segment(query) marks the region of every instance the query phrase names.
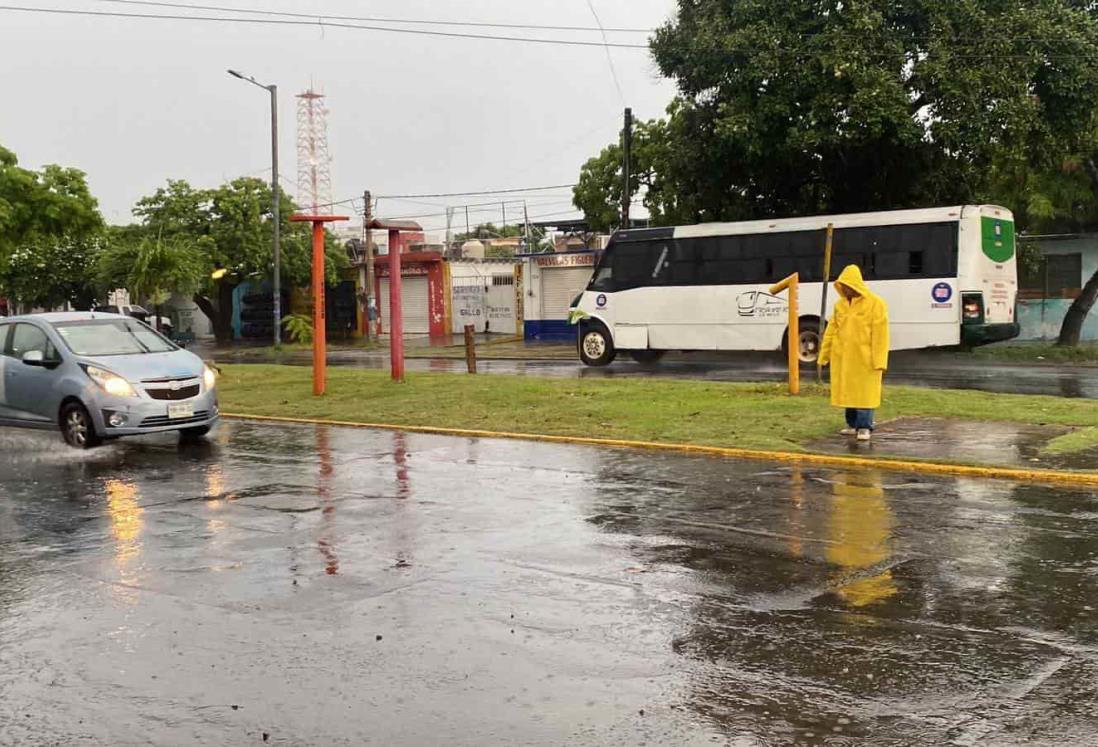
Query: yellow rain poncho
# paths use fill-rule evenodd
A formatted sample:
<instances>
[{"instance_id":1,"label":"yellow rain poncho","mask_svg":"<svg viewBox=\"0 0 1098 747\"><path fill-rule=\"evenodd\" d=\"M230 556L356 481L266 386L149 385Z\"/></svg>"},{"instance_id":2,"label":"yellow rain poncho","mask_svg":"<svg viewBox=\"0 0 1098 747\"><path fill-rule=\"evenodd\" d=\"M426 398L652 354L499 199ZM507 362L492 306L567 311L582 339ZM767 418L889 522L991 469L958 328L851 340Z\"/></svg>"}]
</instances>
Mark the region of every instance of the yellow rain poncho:
<instances>
[{"instance_id":1,"label":"yellow rain poncho","mask_svg":"<svg viewBox=\"0 0 1098 747\"><path fill-rule=\"evenodd\" d=\"M880 407L883 375L888 366L889 340L888 310L884 301L868 289L857 266L848 264L834 284L840 295L835 305L833 315L827 326L820 354L820 364L831 366L831 404L836 407L866 409L875 409ZM842 292L844 286L856 294L851 301L847 299Z\"/></svg>"}]
</instances>

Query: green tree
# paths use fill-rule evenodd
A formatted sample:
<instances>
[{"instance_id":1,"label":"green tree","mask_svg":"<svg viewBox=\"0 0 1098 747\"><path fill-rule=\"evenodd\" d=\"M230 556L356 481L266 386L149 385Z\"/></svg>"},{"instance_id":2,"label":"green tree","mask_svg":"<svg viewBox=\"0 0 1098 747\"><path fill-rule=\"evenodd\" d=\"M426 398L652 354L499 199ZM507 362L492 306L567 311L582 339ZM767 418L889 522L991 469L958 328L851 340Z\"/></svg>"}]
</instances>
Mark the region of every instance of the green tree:
<instances>
[{"instance_id":1,"label":"green tree","mask_svg":"<svg viewBox=\"0 0 1098 747\"><path fill-rule=\"evenodd\" d=\"M92 278L87 271L101 247L104 226L97 204L88 187L84 173L78 170L54 165L35 171L22 168L13 153L0 146L0 294L26 306L55 306L68 302L88 308L94 298Z\"/></svg>"},{"instance_id":2,"label":"green tree","mask_svg":"<svg viewBox=\"0 0 1098 747\"><path fill-rule=\"evenodd\" d=\"M169 300L173 293L188 295L195 293L205 283L206 263L200 245L185 235L175 235L168 238L152 237L131 229L116 229L111 232L111 239L99 257L96 269L100 287L108 291L123 286L136 298L146 300L154 306L157 323L162 315L161 306Z\"/></svg>"},{"instance_id":3,"label":"green tree","mask_svg":"<svg viewBox=\"0 0 1098 747\"><path fill-rule=\"evenodd\" d=\"M240 178L214 189L195 189L185 181L171 180L154 194L139 200L134 210L143 231L166 240L184 240L199 253L202 259L202 284L194 293L195 303L210 318L219 342L231 339L231 314L233 290L244 280L269 280L273 267L271 212L272 199L269 185L255 178ZM281 237L281 276L284 287L307 284L311 275L311 228L307 225L288 221L296 208L288 196L280 191ZM345 251L329 236L326 246L326 274L329 281L334 281L348 264Z\"/></svg>"},{"instance_id":4,"label":"green tree","mask_svg":"<svg viewBox=\"0 0 1098 747\"><path fill-rule=\"evenodd\" d=\"M1093 150L1098 99L1098 24L1091 6L1060 0L899 0L863 0L859 2L681 0L676 16L656 33L651 48L661 73L675 82L679 91L663 120L644 124L651 152L637 148L638 182L630 188L646 187L645 203L658 223L681 223L884 209L992 199L996 169L1039 173L1054 169L1066 155ZM575 201L593 223L606 224L621 190L612 147L584 166Z\"/></svg>"}]
</instances>

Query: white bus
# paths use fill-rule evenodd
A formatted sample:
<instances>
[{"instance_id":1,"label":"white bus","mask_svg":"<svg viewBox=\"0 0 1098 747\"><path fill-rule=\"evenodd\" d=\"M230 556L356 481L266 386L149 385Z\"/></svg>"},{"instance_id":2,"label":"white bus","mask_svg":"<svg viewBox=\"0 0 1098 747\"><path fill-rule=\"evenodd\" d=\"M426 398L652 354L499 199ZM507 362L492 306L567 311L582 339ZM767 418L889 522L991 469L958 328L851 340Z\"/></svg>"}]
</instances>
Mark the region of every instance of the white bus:
<instances>
[{"instance_id":1,"label":"white bus","mask_svg":"<svg viewBox=\"0 0 1098 747\"><path fill-rule=\"evenodd\" d=\"M1014 338L1020 333L1015 314L1017 279L1013 215L1005 208L985 205L951 207L618 231L600 258L586 290L572 302L570 320L578 326L578 351L585 365L607 365L622 351L641 361L656 361L665 351L736 350L784 350L787 342L788 307L785 298L768 294L769 286L796 271L800 274L800 359L807 364L815 361L819 347L819 324L826 225L834 224L832 282L847 264L859 265L871 289L882 297L889 307L892 349L981 344ZM837 293L829 287L828 316Z\"/></svg>"}]
</instances>

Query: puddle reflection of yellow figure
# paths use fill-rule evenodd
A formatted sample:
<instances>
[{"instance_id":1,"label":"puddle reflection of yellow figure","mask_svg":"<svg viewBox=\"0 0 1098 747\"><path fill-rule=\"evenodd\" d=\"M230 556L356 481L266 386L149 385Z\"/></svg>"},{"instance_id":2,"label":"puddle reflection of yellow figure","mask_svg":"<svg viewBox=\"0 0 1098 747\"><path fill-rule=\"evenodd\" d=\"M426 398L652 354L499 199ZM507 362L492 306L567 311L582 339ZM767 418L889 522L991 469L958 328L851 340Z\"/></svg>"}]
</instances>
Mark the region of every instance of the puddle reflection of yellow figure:
<instances>
[{"instance_id":1,"label":"puddle reflection of yellow figure","mask_svg":"<svg viewBox=\"0 0 1098 747\"><path fill-rule=\"evenodd\" d=\"M838 596L853 607L865 607L881 602L896 594L898 590L890 568L867 577L858 574L858 570L871 569L886 563L891 556L891 533L893 525L893 515L886 499L879 472L871 470L857 473L839 473L833 486L832 510L829 522L829 538L831 542L826 552L827 560L840 568L840 578L852 578L835 589Z\"/></svg>"},{"instance_id":2,"label":"puddle reflection of yellow figure","mask_svg":"<svg viewBox=\"0 0 1098 747\"><path fill-rule=\"evenodd\" d=\"M111 536L115 544L114 561L121 581L125 584L133 584L135 580L130 566L141 551L141 535L143 528L143 509L138 502L140 494L135 483L119 479L107 479L104 485L107 496L107 512L110 523ZM125 593L115 586L115 592L131 603L137 600L132 593Z\"/></svg>"}]
</instances>

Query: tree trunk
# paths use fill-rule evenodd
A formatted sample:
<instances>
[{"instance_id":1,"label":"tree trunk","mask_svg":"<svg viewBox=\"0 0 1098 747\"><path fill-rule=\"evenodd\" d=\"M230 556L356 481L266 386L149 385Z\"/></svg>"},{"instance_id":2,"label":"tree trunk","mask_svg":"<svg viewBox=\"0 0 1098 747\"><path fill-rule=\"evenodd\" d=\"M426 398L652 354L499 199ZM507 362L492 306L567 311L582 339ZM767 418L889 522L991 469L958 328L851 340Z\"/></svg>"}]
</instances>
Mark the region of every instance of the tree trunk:
<instances>
[{"instance_id":1,"label":"tree trunk","mask_svg":"<svg viewBox=\"0 0 1098 747\"><path fill-rule=\"evenodd\" d=\"M1080 341L1083 325L1090 311L1098 298L1098 270L1087 282L1079 296L1074 300L1064 318L1057 344L1063 346L1077 346Z\"/></svg>"},{"instance_id":2,"label":"tree trunk","mask_svg":"<svg viewBox=\"0 0 1098 747\"><path fill-rule=\"evenodd\" d=\"M217 295L218 303L216 308L211 300L204 296L197 294L193 297L195 303L211 322L216 340L220 344L227 344L233 342L232 319L233 292L236 286L230 283L217 282Z\"/></svg>"}]
</instances>

